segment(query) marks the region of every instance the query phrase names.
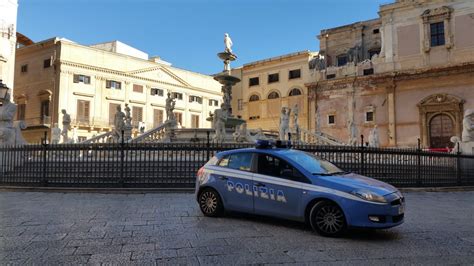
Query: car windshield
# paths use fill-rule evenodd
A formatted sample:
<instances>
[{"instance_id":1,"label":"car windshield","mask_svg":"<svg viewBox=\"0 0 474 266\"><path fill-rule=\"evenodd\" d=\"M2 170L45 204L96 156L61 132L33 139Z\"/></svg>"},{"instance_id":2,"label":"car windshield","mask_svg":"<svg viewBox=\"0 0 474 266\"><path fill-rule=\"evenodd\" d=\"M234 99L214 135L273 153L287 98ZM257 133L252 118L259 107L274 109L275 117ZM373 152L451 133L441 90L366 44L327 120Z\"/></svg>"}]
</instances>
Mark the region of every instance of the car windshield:
<instances>
[{"instance_id":1,"label":"car windshield","mask_svg":"<svg viewBox=\"0 0 474 266\"><path fill-rule=\"evenodd\" d=\"M331 163L316 156L312 154L304 152L292 152L285 155L295 162L303 167L308 171L314 175L329 175L342 174L346 172Z\"/></svg>"}]
</instances>

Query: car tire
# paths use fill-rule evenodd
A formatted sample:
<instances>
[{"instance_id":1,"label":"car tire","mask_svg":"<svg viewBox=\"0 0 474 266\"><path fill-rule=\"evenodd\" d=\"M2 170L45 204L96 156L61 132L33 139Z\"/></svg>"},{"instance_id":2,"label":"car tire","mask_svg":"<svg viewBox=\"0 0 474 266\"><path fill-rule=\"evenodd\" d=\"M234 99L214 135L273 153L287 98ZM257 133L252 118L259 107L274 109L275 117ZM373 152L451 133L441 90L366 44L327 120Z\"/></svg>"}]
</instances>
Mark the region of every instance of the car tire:
<instances>
[{"instance_id":1,"label":"car tire","mask_svg":"<svg viewBox=\"0 0 474 266\"><path fill-rule=\"evenodd\" d=\"M216 190L208 188L207 188L200 192L198 199L199 206L202 212L205 216L212 217L217 217L222 215L224 211L223 204L220 196Z\"/></svg>"},{"instance_id":2,"label":"car tire","mask_svg":"<svg viewBox=\"0 0 474 266\"><path fill-rule=\"evenodd\" d=\"M339 206L333 202L327 200L323 200L316 203L311 209L309 216L309 222L313 230L321 235L331 237L336 237L342 235L346 231L347 225L345 217L343 212Z\"/></svg>"}]
</instances>

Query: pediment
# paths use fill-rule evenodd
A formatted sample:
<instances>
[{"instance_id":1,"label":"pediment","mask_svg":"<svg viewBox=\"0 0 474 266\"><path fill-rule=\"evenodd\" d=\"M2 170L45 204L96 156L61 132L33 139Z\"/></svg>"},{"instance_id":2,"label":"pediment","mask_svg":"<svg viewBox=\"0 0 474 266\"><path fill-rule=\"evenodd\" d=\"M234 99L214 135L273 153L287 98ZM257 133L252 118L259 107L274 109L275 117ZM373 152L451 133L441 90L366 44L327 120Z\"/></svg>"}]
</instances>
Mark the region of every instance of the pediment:
<instances>
[{"instance_id":1,"label":"pediment","mask_svg":"<svg viewBox=\"0 0 474 266\"><path fill-rule=\"evenodd\" d=\"M447 94L436 94L427 97L421 101L418 105L421 107L421 106L434 105L442 105L457 104L461 104L465 102L461 99L455 96Z\"/></svg>"},{"instance_id":2,"label":"pediment","mask_svg":"<svg viewBox=\"0 0 474 266\"><path fill-rule=\"evenodd\" d=\"M190 85L170 70L164 67L159 66L151 68L145 69L144 69L131 72L129 73L131 74L138 77L147 79L156 80L166 83L175 85L180 86L189 87Z\"/></svg>"}]
</instances>

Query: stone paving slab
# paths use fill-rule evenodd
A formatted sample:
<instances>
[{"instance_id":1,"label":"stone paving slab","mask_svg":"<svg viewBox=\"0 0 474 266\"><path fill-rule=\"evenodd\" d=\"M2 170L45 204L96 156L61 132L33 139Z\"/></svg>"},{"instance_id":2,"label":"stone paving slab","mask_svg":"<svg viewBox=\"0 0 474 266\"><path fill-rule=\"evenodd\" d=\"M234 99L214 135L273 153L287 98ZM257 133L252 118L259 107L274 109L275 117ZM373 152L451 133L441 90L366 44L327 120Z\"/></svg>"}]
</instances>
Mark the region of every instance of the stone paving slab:
<instances>
[{"instance_id":1,"label":"stone paving slab","mask_svg":"<svg viewBox=\"0 0 474 266\"><path fill-rule=\"evenodd\" d=\"M434 265L456 264L461 265L474 265L474 192L465 191L455 192L406 192L407 206L405 225L386 230L351 230L346 236L339 238L325 238L313 233L303 224L250 215L232 214L222 218L206 218L200 212L192 194L182 193L115 194L31 192L4 192L0 193L0 265L75 265L79 264L98 265L221 265L248 264L345 265L415 264Z\"/></svg>"}]
</instances>

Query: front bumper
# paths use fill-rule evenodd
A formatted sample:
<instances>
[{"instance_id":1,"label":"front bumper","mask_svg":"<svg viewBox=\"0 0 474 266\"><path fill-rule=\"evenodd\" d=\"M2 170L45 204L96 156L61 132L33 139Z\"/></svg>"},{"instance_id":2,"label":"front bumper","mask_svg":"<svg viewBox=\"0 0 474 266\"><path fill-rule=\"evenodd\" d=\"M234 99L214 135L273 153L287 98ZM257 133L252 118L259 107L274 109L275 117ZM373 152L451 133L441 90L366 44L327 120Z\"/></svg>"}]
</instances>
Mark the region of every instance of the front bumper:
<instances>
[{"instance_id":1,"label":"front bumper","mask_svg":"<svg viewBox=\"0 0 474 266\"><path fill-rule=\"evenodd\" d=\"M381 204L363 201L356 201L352 200L347 202L345 208L346 219L349 227L381 228L388 228L400 225L404 222L405 204L404 198L395 193L386 196L388 203L384 204Z\"/></svg>"}]
</instances>

